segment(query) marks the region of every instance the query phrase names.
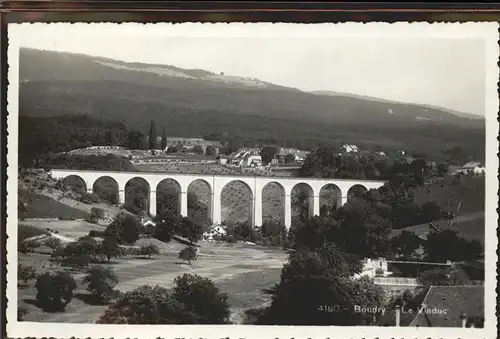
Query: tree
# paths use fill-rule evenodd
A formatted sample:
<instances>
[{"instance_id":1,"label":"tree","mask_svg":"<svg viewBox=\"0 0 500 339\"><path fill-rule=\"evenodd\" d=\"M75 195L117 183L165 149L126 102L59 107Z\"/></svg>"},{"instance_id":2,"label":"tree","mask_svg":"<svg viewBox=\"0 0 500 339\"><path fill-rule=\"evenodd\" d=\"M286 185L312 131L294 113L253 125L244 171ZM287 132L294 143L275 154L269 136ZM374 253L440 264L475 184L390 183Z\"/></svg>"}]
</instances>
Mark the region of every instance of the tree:
<instances>
[{"instance_id":1,"label":"tree","mask_svg":"<svg viewBox=\"0 0 500 339\"><path fill-rule=\"evenodd\" d=\"M100 302L106 302L110 300L112 296L114 287L118 284L118 279L114 271L110 268L105 268L100 266L96 266L89 269L83 281L84 285L88 283L87 291Z\"/></svg>"},{"instance_id":2,"label":"tree","mask_svg":"<svg viewBox=\"0 0 500 339\"><path fill-rule=\"evenodd\" d=\"M128 147L131 149L144 149L144 136L141 132L136 130L133 130L128 132Z\"/></svg>"},{"instance_id":3,"label":"tree","mask_svg":"<svg viewBox=\"0 0 500 339\"><path fill-rule=\"evenodd\" d=\"M439 268L423 271L417 279L420 286L421 285L427 287L432 286L443 286L462 285L466 285L469 281L467 274L463 271L459 269L452 267L445 268Z\"/></svg>"},{"instance_id":4,"label":"tree","mask_svg":"<svg viewBox=\"0 0 500 339\"><path fill-rule=\"evenodd\" d=\"M27 286L29 281L35 279L36 277L36 269L30 266L22 265L23 264L18 264L18 280L22 280L23 281L25 286Z\"/></svg>"},{"instance_id":5,"label":"tree","mask_svg":"<svg viewBox=\"0 0 500 339\"><path fill-rule=\"evenodd\" d=\"M449 167L448 163L442 162L441 162L437 164L437 171L439 176L444 177L444 176L448 171Z\"/></svg>"},{"instance_id":6,"label":"tree","mask_svg":"<svg viewBox=\"0 0 500 339\"><path fill-rule=\"evenodd\" d=\"M146 245L142 245L140 249L140 254L143 255L147 255L150 260L151 256L152 255L156 255L160 253L159 249L156 245L152 244L144 244Z\"/></svg>"},{"instance_id":7,"label":"tree","mask_svg":"<svg viewBox=\"0 0 500 339\"><path fill-rule=\"evenodd\" d=\"M90 258L94 261L97 261L97 257L101 255L99 242L93 237L87 236L79 238L76 244L76 247L71 255L76 256L85 256ZM74 250L70 247L66 247L68 248Z\"/></svg>"},{"instance_id":8,"label":"tree","mask_svg":"<svg viewBox=\"0 0 500 339\"><path fill-rule=\"evenodd\" d=\"M193 148L193 152L197 154L203 155L204 154L204 150L203 150L202 146L198 145L195 145Z\"/></svg>"},{"instance_id":9,"label":"tree","mask_svg":"<svg viewBox=\"0 0 500 339\"><path fill-rule=\"evenodd\" d=\"M296 221L292 224L291 231L294 235L295 241L295 248L306 248L313 250L320 247L325 243L329 241L339 240L335 239L339 234L340 223L332 217L323 217L315 216L315 217L302 221Z\"/></svg>"},{"instance_id":10,"label":"tree","mask_svg":"<svg viewBox=\"0 0 500 339\"><path fill-rule=\"evenodd\" d=\"M173 297L178 301L183 304L185 308L194 314L196 324L224 324L228 323L230 312L229 305L226 294L220 292L219 290L210 279L202 277L198 275L184 274L174 280L175 286L173 289Z\"/></svg>"},{"instance_id":11,"label":"tree","mask_svg":"<svg viewBox=\"0 0 500 339\"><path fill-rule=\"evenodd\" d=\"M205 153L206 156L215 156L217 155L217 151L215 147L213 146L208 145L206 148Z\"/></svg>"},{"instance_id":12,"label":"tree","mask_svg":"<svg viewBox=\"0 0 500 339\"><path fill-rule=\"evenodd\" d=\"M101 254L107 258L108 263L109 263L111 258L119 256L121 252L120 249L117 239L113 236L107 235L109 236L106 236L101 244L100 249Z\"/></svg>"},{"instance_id":13,"label":"tree","mask_svg":"<svg viewBox=\"0 0 500 339\"><path fill-rule=\"evenodd\" d=\"M51 248L53 253L62 247L62 245L60 239L53 237L51 237L46 240L45 241L44 243L47 247Z\"/></svg>"},{"instance_id":14,"label":"tree","mask_svg":"<svg viewBox=\"0 0 500 339\"><path fill-rule=\"evenodd\" d=\"M179 252L179 259L186 260L187 260L189 265L191 265L191 260L196 260L197 258L197 253L196 249L192 246L187 246L189 247L186 247Z\"/></svg>"},{"instance_id":15,"label":"tree","mask_svg":"<svg viewBox=\"0 0 500 339\"><path fill-rule=\"evenodd\" d=\"M77 270L82 270L88 267L88 266L92 260L91 256L85 255L77 255L73 256L65 257L62 261L63 266L69 266Z\"/></svg>"},{"instance_id":16,"label":"tree","mask_svg":"<svg viewBox=\"0 0 500 339\"><path fill-rule=\"evenodd\" d=\"M422 205L421 208L422 221L423 223L432 221L439 220L442 218L442 213L441 209L438 204L433 201L428 201Z\"/></svg>"},{"instance_id":17,"label":"tree","mask_svg":"<svg viewBox=\"0 0 500 339\"><path fill-rule=\"evenodd\" d=\"M46 272L38 277L35 286L37 289L37 293L36 298L40 305L44 310L55 311L63 310L73 297L73 292L76 288L76 283L73 277L68 272L55 272L57 273Z\"/></svg>"},{"instance_id":18,"label":"tree","mask_svg":"<svg viewBox=\"0 0 500 339\"><path fill-rule=\"evenodd\" d=\"M418 236L412 232L407 231L403 230L398 236L391 239L391 245L392 251L396 254L409 258L413 257L417 249L420 248L422 240Z\"/></svg>"},{"instance_id":19,"label":"tree","mask_svg":"<svg viewBox=\"0 0 500 339\"><path fill-rule=\"evenodd\" d=\"M187 238L191 242L195 242L201 239L203 231L203 226L195 221L191 218L187 217L181 217L180 219L179 226L176 231L181 236Z\"/></svg>"},{"instance_id":20,"label":"tree","mask_svg":"<svg viewBox=\"0 0 500 339\"><path fill-rule=\"evenodd\" d=\"M166 150L167 148L167 141L166 128L167 127L163 126L163 130L161 142L161 148L162 150Z\"/></svg>"},{"instance_id":21,"label":"tree","mask_svg":"<svg viewBox=\"0 0 500 339\"><path fill-rule=\"evenodd\" d=\"M295 161L295 156L292 154L287 154L284 159L284 162L287 163L294 163Z\"/></svg>"},{"instance_id":22,"label":"tree","mask_svg":"<svg viewBox=\"0 0 500 339\"><path fill-rule=\"evenodd\" d=\"M116 139L114 131L110 130L107 130L105 133L105 144L111 146L115 145L116 143Z\"/></svg>"},{"instance_id":23,"label":"tree","mask_svg":"<svg viewBox=\"0 0 500 339\"><path fill-rule=\"evenodd\" d=\"M25 241L21 241L18 245L18 251L24 254L26 254L34 252L36 248L37 248L41 245L39 243L33 240L29 240Z\"/></svg>"},{"instance_id":24,"label":"tree","mask_svg":"<svg viewBox=\"0 0 500 339\"><path fill-rule=\"evenodd\" d=\"M461 238L455 230L448 229L440 232L431 232L427 235L427 239L424 243L424 248L427 261L444 262L448 261L456 262L466 260L475 260L479 258L483 252L483 246L477 241L469 241L463 238Z\"/></svg>"},{"instance_id":25,"label":"tree","mask_svg":"<svg viewBox=\"0 0 500 339\"><path fill-rule=\"evenodd\" d=\"M371 257L384 256L390 251L390 243L389 238L392 228L391 222L383 212L383 208L378 204L369 202L364 198L356 198L352 199L340 209L338 211L334 218L340 220L340 226L337 234L332 235L331 241L337 242L345 252L351 253L363 257Z\"/></svg>"},{"instance_id":26,"label":"tree","mask_svg":"<svg viewBox=\"0 0 500 339\"><path fill-rule=\"evenodd\" d=\"M120 244L129 244L133 243L139 239L140 229L141 226L139 220L135 217L129 214L123 213L119 213L115 218L112 223L108 225L105 231L106 235L114 236Z\"/></svg>"},{"instance_id":27,"label":"tree","mask_svg":"<svg viewBox=\"0 0 500 339\"><path fill-rule=\"evenodd\" d=\"M151 121L150 125L149 136L149 149L152 150L157 149L157 137L155 123L154 121Z\"/></svg>"},{"instance_id":28,"label":"tree","mask_svg":"<svg viewBox=\"0 0 500 339\"><path fill-rule=\"evenodd\" d=\"M368 278L352 279L352 274L361 270L359 261L355 264L356 259L338 249L335 244L327 244L314 253L304 248L292 254L288 263L283 266L280 283L269 291L272 295L272 304L257 320L257 324L294 325L365 325L373 323L373 317L356 309L356 305L361 305L368 308L381 307L384 302L384 291Z\"/></svg>"},{"instance_id":29,"label":"tree","mask_svg":"<svg viewBox=\"0 0 500 339\"><path fill-rule=\"evenodd\" d=\"M267 146L263 148L262 148L260 152L261 157L264 164L267 164L271 162L278 152L278 148L274 146Z\"/></svg>"},{"instance_id":30,"label":"tree","mask_svg":"<svg viewBox=\"0 0 500 339\"><path fill-rule=\"evenodd\" d=\"M168 290L159 286L153 287L146 285L125 293L115 302L108 307L97 323L102 324L193 324L195 319L192 313L185 309L184 305L171 296Z\"/></svg>"},{"instance_id":31,"label":"tree","mask_svg":"<svg viewBox=\"0 0 500 339\"><path fill-rule=\"evenodd\" d=\"M154 238L155 238L163 242L169 242L177 229L178 229L179 225L179 220L177 216L172 213L167 213L164 215L156 218L156 224L154 232Z\"/></svg>"}]
</instances>

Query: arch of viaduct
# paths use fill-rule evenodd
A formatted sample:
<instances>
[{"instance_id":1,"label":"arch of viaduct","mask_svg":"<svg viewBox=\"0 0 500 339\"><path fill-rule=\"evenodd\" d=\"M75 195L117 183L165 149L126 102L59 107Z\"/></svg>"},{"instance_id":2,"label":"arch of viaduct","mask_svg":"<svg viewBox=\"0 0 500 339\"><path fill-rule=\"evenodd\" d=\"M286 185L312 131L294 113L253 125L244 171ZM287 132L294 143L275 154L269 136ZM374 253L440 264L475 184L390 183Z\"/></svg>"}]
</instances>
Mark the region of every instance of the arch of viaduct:
<instances>
[{"instance_id":1,"label":"arch of viaduct","mask_svg":"<svg viewBox=\"0 0 500 339\"><path fill-rule=\"evenodd\" d=\"M291 193L294 187L302 183L308 186L310 192L309 215L319 215L320 207L320 201L319 196L322 188L333 185L340 194L340 199L337 199L337 207L342 206L347 200L348 191L355 186L360 185L368 190L378 188L384 185L384 181L334 179L285 177L244 176L222 175L189 174L175 173L102 171L64 170L51 170L51 176L55 179L62 179L72 176L80 177L85 183L88 192L93 192L94 183L100 178L107 177L114 179L118 185L119 199L120 204L125 203L125 188L128 182L135 178L143 178L149 185L149 209L151 215L155 215L157 210L156 201L156 191L158 186L163 180L170 179L176 182L180 188L179 198L180 206L180 213L183 217L188 215L187 193L189 185L198 180L205 182L209 188L209 203L208 210L209 216L214 224L221 224L221 194L224 187L228 184L235 181L244 183L250 191L252 196L252 214L251 219L254 226L262 226L262 197L263 189L270 183L278 184L282 190L284 198L284 224L288 229L291 225L291 212L292 208Z\"/></svg>"}]
</instances>

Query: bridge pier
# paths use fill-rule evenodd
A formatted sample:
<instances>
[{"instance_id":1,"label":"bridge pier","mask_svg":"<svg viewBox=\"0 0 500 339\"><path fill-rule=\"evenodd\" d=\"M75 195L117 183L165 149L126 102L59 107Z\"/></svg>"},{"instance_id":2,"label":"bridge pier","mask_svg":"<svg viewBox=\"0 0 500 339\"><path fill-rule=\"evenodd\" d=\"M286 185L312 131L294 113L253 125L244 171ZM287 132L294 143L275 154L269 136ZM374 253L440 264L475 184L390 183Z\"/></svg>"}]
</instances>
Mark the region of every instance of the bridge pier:
<instances>
[{"instance_id":1,"label":"bridge pier","mask_svg":"<svg viewBox=\"0 0 500 339\"><path fill-rule=\"evenodd\" d=\"M257 190L254 192L253 211L253 216L252 220L253 222L252 226L262 226L262 190Z\"/></svg>"},{"instance_id":2,"label":"bridge pier","mask_svg":"<svg viewBox=\"0 0 500 339\"><path fill-rule=\"evenodd\" d=\"M186 191L184 191L180 193L180 200L179 198L180 204L180 215L183 217L187 217L188 215L188 199L187 197L188 195Z\"/></svg>"},{"instance_id":3,"label":"bridge pier","mask_svg":"<svg viewBox=\"0 0 500 339\"><path fill-rule=\"evenodd\" d=\"M212 204L212 220L213 224L217 224L220 225L222 221L221 220L221 197L220 192L214 192L212 195L212 200L211 198Z\"/></svg>"},{"instance_id":4,"label":"bridge pier","mask_svg":"<svg viewBox=\"0 0 500 339\"><path fill-rule=\"evenodd\" d=\"M151 216L155 216L157 213L157 196L156 191L151 190L149 196L149 212Z\"/></svg>"},{"instance_id":5,"label":"bridge pier","mask_svg":"<svg viewBox=\"0 0 500 339\"><path fill-rule=\"evenodd\" d=\"M314 195L313 198L313 216L319 216L320 214L320 198L319 193L318 191L318 195Z\"/></svg>"},{"instance_id":6,"label":"bridge pier","mask_svg":"<svg viewBox=\"0 0 500 339\"><path fill-rule=\"evenodd\" d=\"M290 229L292 221L291 214L292 210L291 205L291 195L289 194L285 194L284 197L284 224L287 230Z\"/></svg>"},{"instance_id":7,"label":"bridge pier","mask_svg":"<svg viewBox=\"0 0 500 339\"><path fill-rule=\"evenodd\" d=\"M347 203L348 198L346 195L345 197L341 197L341 198L337 200L338 206L337 204L337 208L343 207L342 206L346 203Z\"/></svg>"},{"instance_id":8,"label":"bridge pier","mask_svg":"<svg viewBox=\"0 0 500 339\"><path fill-rule=\"evenodd\" d=\"M125 204L125 192L124 188L123 190L120 189L118 193L119 194L119 198L118 200L120 205Z\"/></svg>"}]
</instances>

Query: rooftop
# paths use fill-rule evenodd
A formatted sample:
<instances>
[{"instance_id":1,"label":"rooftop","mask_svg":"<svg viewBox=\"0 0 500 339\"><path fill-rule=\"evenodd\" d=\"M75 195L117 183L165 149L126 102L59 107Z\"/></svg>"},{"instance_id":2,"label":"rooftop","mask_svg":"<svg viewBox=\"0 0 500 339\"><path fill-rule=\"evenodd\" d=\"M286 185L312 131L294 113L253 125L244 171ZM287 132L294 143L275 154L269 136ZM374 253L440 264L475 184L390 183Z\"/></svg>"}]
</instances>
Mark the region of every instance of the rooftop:
<instances>
[{"instance_id":1,"label":"rooftop","mask_svg":"<svg viewBox=\"0 0 500 339\"><path fill-rule=\"evenodd\" d=\"M423 302L428 310L436 309L437 310L446 310L446 314L431 314L422 312L417 315L410 324L410 326L431 327L462 327L460 317L463 312L469 317L484 317L484 286L431 286Z\"/></svg>"},{"instance_id":2,"label":"rooftop","mask_svg":"<svg viewBox=\"0 0 500 339\"><path fill-rule=\"evenodd\" d=\"M481 165L481 163L479 162L470 162L466 163L466 164L461 167L463 168L471 168L480 167Z\"/></svg>"}]
</instances>

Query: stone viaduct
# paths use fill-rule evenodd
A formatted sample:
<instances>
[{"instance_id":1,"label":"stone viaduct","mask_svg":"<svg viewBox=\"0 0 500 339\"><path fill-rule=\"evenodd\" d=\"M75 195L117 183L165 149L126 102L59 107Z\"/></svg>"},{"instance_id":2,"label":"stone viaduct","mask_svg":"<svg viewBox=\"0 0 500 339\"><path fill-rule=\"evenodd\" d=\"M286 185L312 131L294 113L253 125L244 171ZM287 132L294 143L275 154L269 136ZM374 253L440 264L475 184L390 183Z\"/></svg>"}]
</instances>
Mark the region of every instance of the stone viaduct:
<instances>
[{"instance_id":1,"label":"stone viaduct","mask_svg":"<svg viewBox=\"0 0 500 339\"><path fill-rule=\"evenodd\" d=\"M361 186L366 190L379 188L383 185L382 181L312 178L249 176L217 175L147 172L96 171L72 170L54 170L50 171L53 179L62 179L72 176L80 177L85 183L88 192L93 192L94 183L100 178L105 177L114 179L118 186L119 204L125 203L125 189L127 182L135 178L143 178L149 185L149 211L151 215L155 215L157 210L156 190L161 181L168 179L175 181L180 189L179 197L180 207L180 215L188 216L187 194L189 185L198 180L203 181L209 188L209 200L208 213L214 224L221 224L221 194L224 187L228 184L235 181L242 182L250 190L252 198L251 221L254 226L262 226L262 197L263 189L270 183L278 184L281 188L284 199L284 209L285 213L284 224L288 229L291 225L291 213L292 209L291 194L294 187L300 184L305 185L309 192L309 216L320 215L320 201L319 197L322 187L334 187L340 199L337 199L337 208L346 203L349 190L355 186Z\"/></svg>"}]
</instances>

